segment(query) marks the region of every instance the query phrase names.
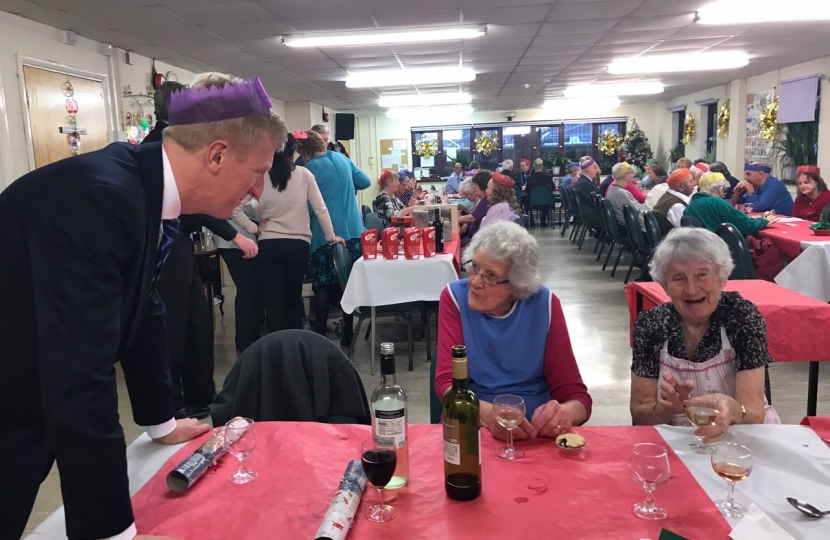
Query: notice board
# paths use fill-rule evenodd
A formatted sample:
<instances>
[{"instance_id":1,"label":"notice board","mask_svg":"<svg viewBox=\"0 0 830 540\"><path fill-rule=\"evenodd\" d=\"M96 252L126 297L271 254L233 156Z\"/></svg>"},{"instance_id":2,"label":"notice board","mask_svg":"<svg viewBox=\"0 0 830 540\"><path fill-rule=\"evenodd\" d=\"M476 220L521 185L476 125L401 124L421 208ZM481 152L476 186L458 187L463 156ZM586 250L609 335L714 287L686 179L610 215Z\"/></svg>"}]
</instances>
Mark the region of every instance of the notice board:
<instances>
[{"instance_id":1,"label":"notice board","mask_svg":"<svg viewBox=\"0 0 830 540\"><path fill-rule=\"evenodd\" d=\"M388 169L396 171L410 169L409 151L406 139L380 139L381 170L386 170Z\"/></svg>"}]
</instances>

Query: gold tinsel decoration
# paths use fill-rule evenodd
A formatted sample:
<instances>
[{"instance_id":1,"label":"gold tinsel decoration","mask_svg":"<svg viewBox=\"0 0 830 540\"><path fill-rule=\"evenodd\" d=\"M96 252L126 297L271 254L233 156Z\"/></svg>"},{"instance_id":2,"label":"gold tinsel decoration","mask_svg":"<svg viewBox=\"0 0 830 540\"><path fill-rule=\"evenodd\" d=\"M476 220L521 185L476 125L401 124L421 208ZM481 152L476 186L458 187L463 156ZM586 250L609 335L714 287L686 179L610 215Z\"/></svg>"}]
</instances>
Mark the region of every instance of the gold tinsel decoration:
<instances>
[{"instance_id":1,"label":"gold tinsel decoration","mask_svg":"<svg viewBox=\"0 0 830 540\"><path fill-rule=\"evenodd\" d=\"M759 125L761 138L766 142L771 142L775 137L778 131L777 115L779 104L779 99L777 95L773 100L763 107L761 112Z\"/></svg>"},{"instance_id":2,"label":"gold tinsel decoration","mask_svg":"<svg viewBox=\"0 0 830 540\"><path fill-rule=\"evenodd\" d=\"M724 104L721 107L717 119L717 137L724 140L728 135L730 120L731 104L731 100L726 100Z\"/></svg>"},{"instance_id":3,"label":"gold tinsel decoration","mask_svg":"<svg viewBox=\"0 0 830 540\"><path fill-rule=\"evenodd\" d=\"M498 137L492 132L487 130L481 132L481 134L475 137L476 152L486 156L490 156L491 152L500 150Z\"/></svg>"},{"instance_id":4,"label":"gold tinsel decoration","mask_svg":"<svg viewBox=\"0 0 830 540\"><path fill-rule=\"evenodd\" d=\"M416 144L416 154L422 157L429 158L434 157L438 152L438 141L433 139L429 139L421 138Z\"/></svg>"},{"instance_id":5,"label":"gold tinsel decoration","mask_svg":"<svg viewBox=\"0 0 830 540\"><path fill-rule=\"evenodd\" d=\"M599 137L597 146L600 151L607 155L614 155L618 150L622 141L622 137L613 130L611 129L606 129Z\"/></svg>"},{"instance_id":6,"label":"gold tinsel decoration","mask_svg":"<svg viewBox=\"0 0 830 540\"><path fill-rule=\"evenodd\" d=\"M694 113L687 113L684 126L683 136L681 141L684 146L689 146L694 138L696 130L696 119Z\"/></svg>"}]
</instances>

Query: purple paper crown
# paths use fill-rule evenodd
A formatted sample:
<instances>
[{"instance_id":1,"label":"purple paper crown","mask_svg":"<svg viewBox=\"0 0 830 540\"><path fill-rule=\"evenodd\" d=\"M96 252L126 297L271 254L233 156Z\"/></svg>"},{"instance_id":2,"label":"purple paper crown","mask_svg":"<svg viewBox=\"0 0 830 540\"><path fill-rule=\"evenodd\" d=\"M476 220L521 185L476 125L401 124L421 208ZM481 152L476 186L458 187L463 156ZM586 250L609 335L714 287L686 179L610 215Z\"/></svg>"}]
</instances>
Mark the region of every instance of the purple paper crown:
<instances>
[{"instance_id":1,"label":"purple paper crown","mask_svg":"<svg viewBox=\"0 0 830 540\"><path fill-rule=\"evenodd\" d=\"M185 125L211 122L244 117L268 111L272 104L259 78L251 80L246 80L236 83L226 83L221 88L216 86L197 88L188 88L177 91L171 95L168 116L170 125Z\"/></svg>"}]
</instances>

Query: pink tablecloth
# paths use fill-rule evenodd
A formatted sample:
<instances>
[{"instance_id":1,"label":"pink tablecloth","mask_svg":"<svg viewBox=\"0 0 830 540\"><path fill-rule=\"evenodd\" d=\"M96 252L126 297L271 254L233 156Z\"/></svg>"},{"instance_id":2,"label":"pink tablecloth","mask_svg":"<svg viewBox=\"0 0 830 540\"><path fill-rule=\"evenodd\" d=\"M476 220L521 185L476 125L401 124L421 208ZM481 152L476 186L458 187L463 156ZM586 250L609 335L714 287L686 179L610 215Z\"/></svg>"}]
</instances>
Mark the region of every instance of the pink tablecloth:
<instances>
[{"instance_id":1,"label":"pink tablecloth","mask_svg":"<svg viewBox=\"0 0 830 540\"><path fill-rule=\"evenodd\" d=\"M482 430L482 497L465 503L448 500L443 489L442 428L438 425L411 425L410 434L411 485L397 494L393 503L400 515L386 524L373 524L362 517L367 503L374 501L375 490L367 491L348 537L356 540L391 539L569 538L582 539L621 539L657 538L663 527L690 539L726 540L730 529L700 485L670 448L671 480L655 492L655 499L669 510L670 518L661 522L649 522L634 517L631 506L645 498L645 492L629 476L628 461L633 443L654 442L668 446L653 427L576 428L589 442L584 452L576 457L564 457L550 439L518 444L528 452L526 458L510 463L493 455L499 443ZM229 455L188 493L179 496L168 491L164 479L167 472L196 448L202 439L192 442L177 453L132 499L139 533L165 535L187 539L310 539L319 526L348 461L359 457L361 440L371 434L367 426L269 422L257 424L259 445L247 461L260 477L246 485L234 485L227 480L237 464Z\"/></svg>"},{"instance_id":2,"label":"pink tablecloth","mask_svg":"<svg viewBox=\"0 0 830 540\"><path fill-rule=\"evenodd\" d=\"M728 282L724 290L738 292L743 297L756 305L766 321L768 346L773 359L778 362L799 361L830 361L830 305L789 290L774 283L761 280L736 280ZM651 282L638 282L627 285L625 290L629 305L630 315L630 328L633 336L633 328L637 313L636 297L638 293L643 295L643 310L668 302L670 298L659 284Z\"/></svg>"},{"instance_id":3,"label":"pink tablecloth","mask_svg":"<svg viewBox=\"0 0 830 540\"><path fill-rule=\"evenodd\" d=\"M772 224L762 229L758 232L758 236L762 238L766 238L772 241L783 255L791 259L795 259L802 253L802 241L817 242L830 242L830 237L824 236L816 236L810 228L812 222L802 220L784 223L778 222Z\"/></svg>"},{"instance_id":4,"label":"pink tablecloth","mask_svg":"<svg viewBox=\"0 0 830 540\"><path fill-rule=\"evenodd\" d=\"M820 417L816 416L807 416L801 421L801 425L810 426L817 435L828 444L830 444L830 417L824 416Z\"/></svg>"}]
</instances>

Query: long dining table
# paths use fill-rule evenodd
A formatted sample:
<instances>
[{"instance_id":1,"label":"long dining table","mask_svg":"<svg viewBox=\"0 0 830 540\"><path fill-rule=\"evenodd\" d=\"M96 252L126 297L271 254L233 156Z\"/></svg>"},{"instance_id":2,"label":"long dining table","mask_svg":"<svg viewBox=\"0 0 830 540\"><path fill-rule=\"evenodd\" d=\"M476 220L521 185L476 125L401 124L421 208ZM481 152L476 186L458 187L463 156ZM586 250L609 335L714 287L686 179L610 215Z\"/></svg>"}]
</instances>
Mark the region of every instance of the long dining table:
<instances>
[{"instance_id":1,"label":"long dining table","mask_svg":"<svg viewBox=\"0 0 830 540\"><path fill-rule=\"evenodd\" d=\"M441 425L410 425L410 485L386 497L398 511L398 518L382 525L367 521L362 514L376 495L368 483L348 538L357 540L518 538L657 539L663 528L692 540L726 540L740 519L723 517L712 502L726 496L727 484L713 472L709 456L690 450L689 443L695 440L691 428L633 426L573 428L588 440L584 451L576 456L565 456L550 438L516 442L527 456L515 462L496 458L494 449L503 444L481 429L482 496L471 502L452 501L445 496L443 486L442 431ZM228 480L239 464L228 454L184 495L171 492L166 486L165 475L194 451L209 435L178 446L158 445L143 434L127 448L132 501L138 533L199 540L280 538L313 539L350 459L359 459L361 441L371 434L368 426L288 422L257 422L258 445L245 462L259 475L251 484L235 485ZM788 496L808 501L820 508L830 508L830 449L810 427L790 425L741 425L731 427L724 440L746 445L753 451L753 468L749 478L736 487L736 500L769 518L795 540L825 540L827 536L827 522L803 516L785 502ZM668 449L672 478L654 493L654 500L669 511L665 521L645 521L634 516L632 506L647 497L642 487L631 478L628 464L633 444L643 442L659 443ZM65 538L63 507L59 508L28 536L27 540L55 540Z\"/></svg>"},{"instance_id":2,"label":"long dining table","mask_svg":"<svg viewBox=\"0 0 830 540\"><path fill-rule=\"evenodd\" d=\"M818 391L819 362L830 362L830 305L790 290L774 283L761 280L729 280L723 291L734 291L757 306L766 323L768 347L775 362L809 362L807 416L815 416ZM626 285L625 292L629 303L631 340L633 344L633 330L636 319L641 311L670 301L669 296L657 282L636 282Z\"/></svg>"}]
</instances>

